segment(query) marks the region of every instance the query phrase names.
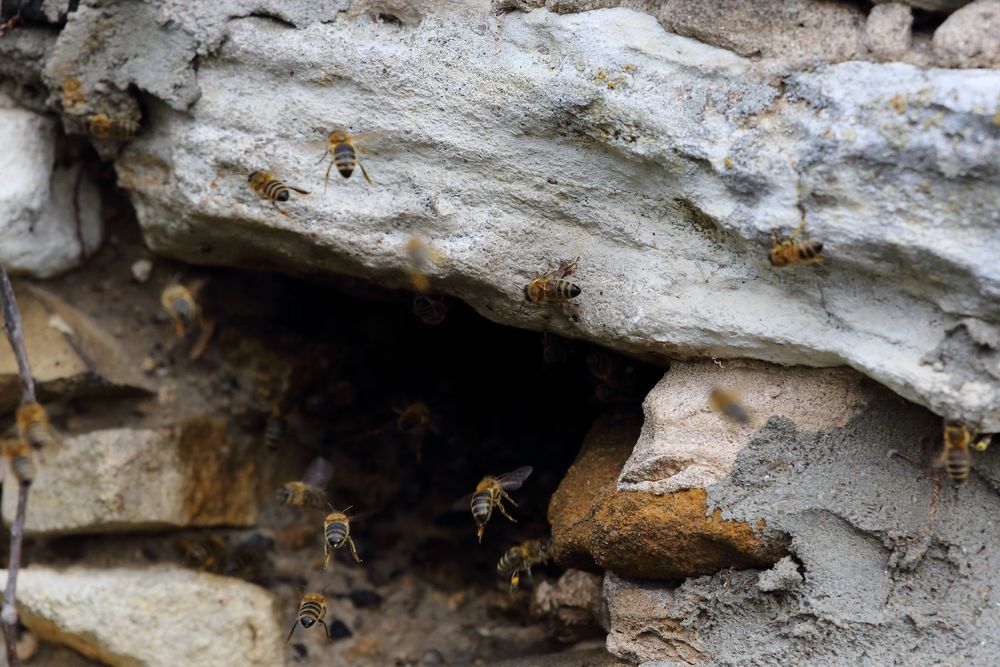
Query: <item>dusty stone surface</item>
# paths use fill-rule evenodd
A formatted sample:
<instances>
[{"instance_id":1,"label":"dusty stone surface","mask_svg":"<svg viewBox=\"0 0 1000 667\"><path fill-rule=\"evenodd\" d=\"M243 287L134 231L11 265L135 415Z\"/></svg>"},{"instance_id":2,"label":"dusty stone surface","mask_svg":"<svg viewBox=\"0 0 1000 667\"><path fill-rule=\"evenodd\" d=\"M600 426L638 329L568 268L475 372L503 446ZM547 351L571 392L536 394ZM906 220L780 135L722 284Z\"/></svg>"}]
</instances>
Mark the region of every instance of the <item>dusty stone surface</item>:
<instances>
[{"instance_id":1,"label":"dusty stone surface","mask_svg":"<svg viewBox=\"0 0 1000 667\"><path fill-rule=\"evenodd\" d=\"M47 278L75 267L102 242L103 230L100 214L100 199L95 182L82 163L66 167L56 164L60 150L57 144L57 120L17 106L0 90L0 124L4 129L4 148L0 158L0 261L9 272ZM73 210L79 210L79 226Z\"/></svg>"},{"instance_id":2,"label":"dusty stone surface","mask_svg":"<svg viewBox=\"0 0 1000 667\"><path fill-rule=\"evenodd\" d=\"M1000 68L1000 0L976 0L952 14L934 33L933 44L936 56L946 65L955 67L974 68Z\"/></svg>"},{"instance_id":3,"label":"dusty stone surface","mask_svg":"<svg viewBox=\"0 0 1000 667\"><path fill-rule=\"evenodd\" d=\"M552 528L553 550L556 561L562 566L588 570L599 568L627 576L649 579L674 579L716 571L723 568L770 565L783 554L781 538L760 539L751 525L755 520L736 522L723 520L719 509L712 513L706 504L706 491L701 487L661 495L638 491L622 491L617 488L617 479L638 435L639 423L632 419L605 418L598 421L587 436L579 455L550 501L548 515Z\"/></svg>"},{"instance_id":4,"label":"dusty stone surface","mask_svg":"<svg viewBox=\"0 0 1000 667\"><path fill-rule=\"evenodd\" d=\"M530 610L532 617L544 623L552 636L561 642L569 643L576 642L597 636L604 636L603 626L607 627L606 613L604 609L602 594L602 577L591 573L571 569L564 572L553 584L546 581L538 584L533 592Z\"/></svg>"},{"instance_id":5,"label":"dusty stone surface","mask_svg":"<svg viewBox=\"0 0 1000 667\"><path fill-rule=\"evenodd\" d=\"M43 640L65 644L87 656L116 667L215 667L232 664L272 667L283 664L281 648L282 634L277 622L274 598L261 588L235 579L198 573L174 567L105 569L78 567L61 570L32 566L19 573L18 602L21 621Z\"/></svg>"},{"instance_id":6,"label":"dusty stone surface","mask_svg":"<svg viewBox=\"0 0 1000 667\"><path fill-rule=\"evenodd\" d=\"M788 534L790 555L801 565L801 581L778 592L762 592L759 582L775 581L775 574L753 570L727 571L688 580L676 588L624 580L609 574L604 581L612 628L607 647L619 657L660 667L685 654L708 665L839 664L890 664L904 654L912 663L935 664L957 659L966 664L990 664L1000 648L1000 639L993 630L1000 618L1000 591L992 562L1000 544L997 526L1000 498L990 481L1000 466L1000 455L990 449L973 458L973 475L957 490L930 467L940 441L940 421L921 409L888 396L854 417L842 430L798 430L784 417L772 417L740 454L730 476L709 488L709 508L722 508L725 519L764 518L770 531ZM792 567L779 564L773 572L779 575Z\"/></svg>"},{"instance_id":7,"label":"dusty stone surface","mask_svg":"<svg viewBox=\"0 0 1000 667\"><path fill-rule=\"evenodd\" d=\"M84 396L141 394L150 390L149 382L142 378L134 363L122 349L113 336L88 316L51 292L29 284L17 284L15 290L22 316L27 352L39 395L43 400ZM20 384L16 360L9 345L0 345L0 409L12 407L20 400Z\"/></svg>"},{"instance_id":8,"label":"dusty stone surface","mask_svg":"<svg viewBox=\"0 0 1000 667\"><path fill-rule=\"evenodd\" d=\"M885 61L900 60L907 52L911 46L912 37L911 33L913 20L912 11L909 5L899 2L894 2L874 6L868 16L865 27L865 44L875 59Z\"/></svg>"},{"instance_id":9,"label":"dusty stone surface","mask_svg":"<svg viewBox=\"0 0 1000 667\"><path fill-rule=\"evenodd\" d=\"M207 418L189 420L171 429L118 429L98 431L66 438L60 447L46 452L33 485L25 531L30 534L53 534L148 530L185 526L250 526L256 519L254 464L229 445L222 424ZM17 485L3 485L3 521L10 523L16 509Z\"/></svg>"},{"instance_id":10,"label":"dusty stone surface","mask_svg":"<svg viewBox=\"0 0 1000 667\"><path fill-rule=\"evenodd\" d=\"M802 583L803 578L799 570L799 565L790 556L786 556L777 562L771 569L761 573L758 578L757 587L763 592L777 592L790 590Z\"/></svg>"},{"instance_id":11,"label":"dusty stone surface","mask_svg":"<svg viewBox=\"0 0 1000 667\"><path fill-rule=\"evenodd\" d=\"M942 13L950 13L968 4L973 0L873 0L875 5L886 4L894 4L898 3L905 4L918 9Z\"/></svg>"},{"instance_id":12,"label":"dusty stone surface","mask_svg":"<svg viewBox=\"0 0 1000 667\"><path fill-rule=\"evenodd\" d=\"M671 369L648 395L643 404L644 416L642 431L618 479L618 490L664 494L683 489L704 488L728 476L740 451L749 445L757 430L772 416L785 416L801 427L813 430L841 428L877 395L877 388L861 375L849 369L786 368L758 362L727 361L721 364L706 362L674 363ZM750 418L749 424L734 423L709 405L709 395L715 387L733 391Z\"/></svg>"}]
</instances>

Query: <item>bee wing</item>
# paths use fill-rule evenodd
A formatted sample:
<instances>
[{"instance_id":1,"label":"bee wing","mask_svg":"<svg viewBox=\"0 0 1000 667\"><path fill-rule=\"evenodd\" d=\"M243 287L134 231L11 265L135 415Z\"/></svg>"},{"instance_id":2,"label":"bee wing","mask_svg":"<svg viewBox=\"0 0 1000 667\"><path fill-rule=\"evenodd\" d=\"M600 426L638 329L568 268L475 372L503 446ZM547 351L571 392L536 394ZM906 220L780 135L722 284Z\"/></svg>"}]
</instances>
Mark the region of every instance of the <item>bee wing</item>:
<instances>
[{"instance_id":1,"label":"bee wing","mask_svg":"<svg viewBox=\"0 0 1000 667\"><path fill-rule=\"evenodd\" d=\"M452 503L448 511L461 512L468 512L470 508L470 505L474 492L470 492Z\"/></svg>"},{"instance_id":2,"label":"bee wing","mask_svg":"<svg viewBox=\"0 0 1000 667\"><path fill-rule=\"evenodd\" d=\"M515 490L521 487L525 480L530 476L533 471L532 466L525 466L499 476L496 479L500 487L505 490Z\"/></svg>"},{"instance_id":3,"label":"bee wing","mask_svg":"<svg viewBox=\"0 0 1000 667\"><path fill-rule=\"evenodd\" d=\"M366 520L377 514L377 510L372 510L353 514L349 514L348 517L349 521L352 523Z\"/></svg>"},{"instance_id":4,"label":"bee wing","mask_svg":"<svg viewBox=\"0 0 1000 667\"><path fill-rule=\"evenodd\" d=\"M333 463L322 457L317 457L310 462L307 467L302 479L304 483L317 488L322 489L326 487L333 477L334 469Z\"/></svg>"},{"instance_id":5,"label":"bee wing","mask_svg":"<svg viewBox=\"0 0 1000 667\"><path fill-rule=\"evenodd\" d=\"M375 130L356 135L351 135L351 140L356 148L366 149L381 142L387 135L386 130Z\"/></svg>"}]
</instances>

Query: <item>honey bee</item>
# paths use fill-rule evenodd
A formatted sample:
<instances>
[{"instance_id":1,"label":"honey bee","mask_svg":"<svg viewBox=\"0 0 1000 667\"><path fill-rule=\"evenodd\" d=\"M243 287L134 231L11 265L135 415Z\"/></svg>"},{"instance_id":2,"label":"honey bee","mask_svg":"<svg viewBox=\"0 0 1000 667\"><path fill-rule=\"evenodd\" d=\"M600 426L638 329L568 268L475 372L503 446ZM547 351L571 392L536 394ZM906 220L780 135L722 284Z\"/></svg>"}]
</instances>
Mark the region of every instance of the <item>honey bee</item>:
<instances>
[{"instance_id":1,"label":"honey bee","mask_svg":"<svg viewBox=\"0 0 1000 667\"><path fill-rule=\"evenodd\" d=\"M821 254L823 247L823 242L808 240L798 240L804 229L805 219L789 239L781 240L777 232L773 232L774 245L769 252L769 259L771 264L776 267L782 267L799 264L820 263L824 260Z\"/></svg>"},{"instance_id":2,"label":"honey bee","mask_svg":"<svg viewBox=\"0 0 1000 667\"><path fill-rule=\"evenodd\" d=\"M263 171L255 171L248 176L248 181L252 189L259 197L269 200L277 211L283 215L289 215L278 206L276 202L287 202L290 197L290 190L305 195L311 194L309 192L287 184L273 177L271 173Z\"/></svg>"},{"instance_id":3,"label":"honey bee","mask_svg":"<svg viewBox=\"0 0 1000 667\"><path fill-rule=\"evenodd\" d=\"M224 568L224 560L226 555L227 543L223 537L218 535L208 535L206 536L195 536L178 539L175 545L185 565L203 572L221 573Z\"/></svg>"},{"instance_id":4,"label":"honey bee","mask_svg":"<svg viewBox=\"0 0 1000 667\"><path fill-rule=\"evenodd\" d=\"M326 612L326 599L324 595L320 593L307 593L302 598L298 610L296 619L284 643L287 644L292 637L295 629L300 622L304 628L308 629L317 623L321 624L324 628L328 640L332 643L334 641L324 620Z\"/></svg>"},{"instance_id":5,"label":"honey bee","mask_svg":"<svg viewBox=\"0 0 1000 667\"><path fill-rule=\"evenodd\" d=\"M511 521L516 523L515 519L509 515L502 503L505 498L516 508L516 502L508 495L507 491L515 490L521 487L525 480L529 477L533 470L531 466L525 466L508 473L494 477L486 476L478 484L470 502L470 508L477 525L477 537L481 544L485 528L495 508Z\"/></svg>"},{"instance_id":6,"label":"honey bee","mask_svg":"<svg viewBox=\"0 0 1000 667\"><path fill-rule=\"evenodd\" d=\"M55 431L50 423L45 409L38 402L28 402L19 406L16 415L16 419L19 434L23 441L35 449L39 449L56 444L58 440Z\"/></svg>"},{"instance_id":7,"label":"honey bee","mask_svg":"<svg viewBox=\"0 0 1000 667\"><path fill-rule=\"evenodd\" d=\"M138 121L130 115L122 113L109 115L102 113L98 113L88 116L87 121L87 131L96 138L101 139L127 140L135 135L139 127Z\"/></svg>"},{"instance_id":8,"label":"honey bee","mask_svg":"<svg viewBox=\"0 0 1000 667\"><path fill-rule=\"evenodd\" d=\"M437 431L430 408L423 401L417 401L409 404L403 408L393 408L397 414L396 427L401 434L418 437L422 437L429 431Z\"/></svg>"},{"instance_id":9,"label":"honey bee","mask_svg":"<svg viewBox=\"0 0 1000 667\"><path fill-rule=\"evenodd\" d=\"M566 303L580 294L582 290L579 286L566 279L575 272L579 257L571 261L562 261L557 269L550 269L544 273L537 276L525 287L525 295L528 302L536 304Z\"/></svg>"},{"instance_id":10,"label":"honey bee","mask_svg":"<svg viewBox=\"0 0 1000 667\"><path fill-rule=\"evenodd\" d=\"M441 253L430 247L426 240L419 236L411 236L406 243L406 253L409 277L414 290L422 295L430 289L430 281L426 273L431 265L438 265L442 259Z\"/></svg>"},{"instance_id":11,"label":"honey bee","mask_svg":"<svg viewBox=\"0 0 1000 667\"><path fill-rule=\"evenodd\" d=\"M709 400L710 405L713 409L717 410L729 419L737 423L746 425L750 423L750 419L748 414L732 392L718 388L712 388Z\"/></svg>"},{"instance_id":12,"label":"honey bee","mask_svg":"<svg viewBox=\"0 0 1000 667\"><path fill-rule=\"evenodd\" d=\"M309 463L301 481L294 481L286 484L275 493L280 505L307 506L321 509L326 503L326 494L324 489L332 478L334 470L333 464L325 458L317 457Z\"/></svg>"},{"instance_id":13,"label":"honey bee","mask_svg":"<svg viewBox=\"0 0 1000 667\"><path fill-rule=\"evenodd\" d=\"M943 465L949 477L957 484L964 483L968 477L971 463L971 459L969 451L969 446L972 436L966 425L961 420L947 419L944 423L944 446L938 461L938 465Z\"/></svg>"},{"instance_id":14,"label":"honey bee","mask_svg":"<svg viewBox=\"0 0 1000 667\"><path fill-rule=\"evenodd\" d=\"M253 581L259 581L263 579L268 568L273 567L268 554L274 546L274 539L264 534L255 532L241 539L233 544L227 549L221 573L230 576L234 576Z\"/></svg>"},{"instance_id":15,"label":"honey bee","mask_svg":"<svg viewBox=\"0 0 1000 667\"><path fill-rule=\"evenodd\" d=\"M551 540L530 540L510 548L503 554L497 566L497 571L501 575L510 577L510 592L514 593L518 589L521 571L526 571L531 576L531 566L547 563L551 558Z\"/></svg>"},{"instance_id":16,"label":"honey bee","mask_svg":"<svg viewBox=\"0 0 1000 667\"><path fill-rule=\"evenodd\" d=\"M322 162L329 154L332 160L326 171L324 182L324 192L326 191L331 169L335 166L343 178L349 178L353 173L355 166L359 167L365 179L369 184L373 183L364 166L357 157L357 152L364 152L362 148L354 143L359 138L352 138L348 133L341 130L333 130L326 139L326 150L318 162Z\"/></svg>"},{"instance_id":17,"label":"honey bee","mask_svg":"<svg viewBox=\"0 0 1000 667\"><path fill-rule=\"evenodd\" d=\"M324 521L324 548L325 556L324 569L327 569L333 556L333 551L348 544L353 559L358 563L362 562L357 552L356 547L350 533L350 524L352 520L360 520L364 516L358 515L351 517L346 513L352 508L349 507L342 511L331 508L331 512L326 517Z\"/></svg>"},{"instance_id":18,"label":"honey bee","mask_svg":"<svg viewBox=\"0 0 1000 667\"><path fill-rule=\"evenodd\" d=\"M27 485L32 483L37 475L34 460L35 452L22 438L13 438L4 441L0 444L4 457L8 462L9 468L20 483Z\"/></svg>"},{"instance_id":19,"label":"honey bee","mask_svg":"<svg viewBox=\"0 0 1000 667\"><path fill-rule=\"evenodd\" d=\"M196 325L202 326L202 319L200 309L191 291L183 285L175 282L168 285L161 294L161 303L174 323L178 336L182 338L186 336L187 332Z\"/></svg>"},{"instance_id":20,"label":"honey bee","mask_svg":"<svg viewBox=\"0 0 1000 667\"><path fill-rule=\"evenodd\" d=\"M435 296L418 293L414 295L412 310L415 315L425 324L429 326L435 326L444 322L451 307L445 297L441 296Z\"/></svg>"},{"instance_id":21,"label":"honey bee","mask_svg":"<svg viewBox=\"0 0 1000 667\"><path fill-rule=\"evenodd\" d=\"M981 452L986 450L991 443L993 435L991 434L981 434L971 446L974 449Z\"/></svg>"}]
</instances>

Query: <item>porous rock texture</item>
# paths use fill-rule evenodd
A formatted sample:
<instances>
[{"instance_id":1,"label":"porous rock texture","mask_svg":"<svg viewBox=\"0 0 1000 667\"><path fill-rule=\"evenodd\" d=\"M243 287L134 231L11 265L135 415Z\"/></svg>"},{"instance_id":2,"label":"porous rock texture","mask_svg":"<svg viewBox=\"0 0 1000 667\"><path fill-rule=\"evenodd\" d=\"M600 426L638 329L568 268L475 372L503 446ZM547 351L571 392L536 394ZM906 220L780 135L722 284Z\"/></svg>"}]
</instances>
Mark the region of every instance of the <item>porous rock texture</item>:
<instances>
[{"instance_id":1,"label":"porous rock texture","mask_svg":"<svg viewBox=\"0 0 1000 667\"><path fill-rule=\"evenodd\" d=\"M947 66L971 68L1000 68L1000 0L976 0L952 14L934 33L933 46L938 59Z\"/></svg>"},{"instance_id":2,"label":"porous rock texture","mask_svg":"<svg viewBox=\"0 0 1000 667\"><path fill-rule=\"evenodd\" d=\"M864 54L816 52L782 61L782 48L757 60L669 32L652 15L620 7L560 14L546 8L493 14L485 2L429 3L341 2L283 4L233 1L207 4L83 2L59 34L42 74L69 128L79 130L81 119L66 109L64 82L74 78L86 109L132 117L137 109L116 97L125 85L148 91L140 133L115 159L120 183L131 195L149 244L159 252L198 263L361 275L392 286L407 286L404 244L414 233L425 235L444 258L428 269L435 290L458 296L495 321L551 330L637 353L757 358L784 364L854 367L943 415L966 418L984 431L1000 430L1000 352L996 349L999 285L1000 73L841 61ZM575 279L584 289L575 309L523 307L522 287L551 260L581 256ZM365 163L376 183L336 176L323 193L322 140L334 127L367 134ZM788 236L805 218L808 236L824 241L827 263L778 271L765 260L773 230ZM247 188L247 173L262 168L313 194L292 197L285 217ZM810 17L858 10L842 3L800 3ZM863 42L864 15L844 20ZM766 17L752 14L746 24L759 30ZM794 45L827 43L804 35Z\"/></svg>"},{"instance_id":3,"label":"porous rock texture","mask_svg":"<svg viewBox=\"0 0 1000 667\"><path fill-rule=\"evenodd\" d=\"M143 568L116 568L106 569L77 567L61 570L34 566L21 571L18 580L18 605L21 621L42 640L65 644L85 655L115 667L215 667L240 664L249 667L273 667L283 664L281 645L282 633L277 624L274 598L263 589L237 579L201 573L170 566Z\"/></svg>"},{"instance_id":4,"label":"porous rock texture","mask_svg":"<svg viewBox=\"0 0 1000 667\"><path fill-rule=\"evenodd\" d=\"M186 526L252 526L256 518L256 480L254 463L228 442L222 424L209 418L193 418L171 428L101 430L66 438L60 445L46 450L31 492L25 528L28 534L102 533L120 531L152 530ZM17 499L17 484L3 485L3 518L8 524L13 520Z\"/></svg>"}]
</instances>

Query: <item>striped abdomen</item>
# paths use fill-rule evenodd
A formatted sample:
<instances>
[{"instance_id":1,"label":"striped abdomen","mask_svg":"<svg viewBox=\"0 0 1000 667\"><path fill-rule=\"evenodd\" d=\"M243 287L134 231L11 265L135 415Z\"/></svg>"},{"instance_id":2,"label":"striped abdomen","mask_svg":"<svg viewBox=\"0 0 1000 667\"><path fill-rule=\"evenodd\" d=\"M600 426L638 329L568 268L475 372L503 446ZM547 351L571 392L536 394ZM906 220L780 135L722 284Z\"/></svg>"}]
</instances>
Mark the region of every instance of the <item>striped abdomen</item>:
<instances>
[{"instance_id":1,"label":"striped abdomen","mask_svg":"<svg viewBox=\"0 0 1000 667\"><path fill-rule=\"evenodd\" d=\"M494 504L493 495L490 489L485 489L474 494L471 500L471 512L478 525L482 526L487 523L493 510Z\"/></svg>"},{"instance_id":2,"label":"striped abdomen","mask_svg":"<svg viewBox=\"0 0 1000 667\"><path fill-rule=\"evenodd\" d=\"M963 483L968 477L971 463L970 454L967 448L963 447L955 447L948 450L945 460L945 466L947 473L952 480L957 483Z\"/></svg>"},{"instance_id":3,"label":"striped abdomen","mask_svg":"<svg viewBox=\"0 0 1000 667\"><path fill-rule=\"evenodd\" d=\"M542 278L534 279L526 288L526 296L529 301L540 304L553 303L562 303L567 302L579 295L582 291L580 287L568 280L560 278Z\"/></svg>"},{"instance_id":4,"label":"striped abdomen","mask_svg":"<svg viewBox=\"0 0 1000 667\"><path fill-rule=\"evenodd\" d=\"M261 182L254 185L254 188L258 195L269 200L283 202L288 200L290 196L289 188L282 182L269 176Z\"/></svg>"},{"instance_id":5,"label":"striped abdomen","mask_svg":"<svg viewBox=\"0 0 1000 667\"><path fill-rule=\"evenodd\" d=\"M498 563L497 570L499 574L508 575L522 568L523 566L523 556L520 547L512 547L505 552Z\"/></svg>"},{"instance_id":6,"label":"striped abdomen","mask_svg":"<svg viewBox=\"0 0 1000 667\"><path fill-rule=\"evenodd\" d=\"M285 436L286 430L286 424L283 417L277 414L273 414L269 416L265 425L264 438L266 446L272 449L276 449L281 443Z\"/></svg>"},{"instance_id":7,"label":"striped abdomen","mask_svg":"<svg viewBox=\"0 0 1000 667\"><path fill-rule=\"evenodd\" d=\"M36 473L36 469L33 461L30 455L12 457L11 462L11 466L16 477L21 482L27 484L31 483L35 479Z\"/></svg>"},{"instance_id":8,"label":"striped abdomen","mask_svg":"<svg viewBox=\"0 0 1000 667\"><path fill-rule=\"evenodd\" d=\"M822 261L821 253L823 248L823 243L815 241L786 241L773 248L770 253L770 260L773 266L784 266L805 263Z\"/></svg>"},{"instance_id":9,"label":"striped abdomen","mask_svg":"<svg viewBox=\"0 0 1000 667\"><path fill-rule=\"evenodd\" d=\"M325 604L317 599L308 597L303 599L300 605L298 613L298 621L306 628L312 627L316 622L321 620L325 615Z\"/></svg>"},{"instance_id":10,"label":"striped abdomen","mask_svg":"<svg viewBox=\"0 0 1000 667\"><path fill-rule=\"evenodd\" d=\"M357 163L357 160L355 148L349 143L339 143L334 146L332 153L334 165L339 173L345 178L349 178L352 174Z\"/></svg>"},{"instance_id":11,"label":"striped abdomen","mask_svg":"<svg viewBox=\"0 0 1000 667\"><path fill-rule=\"evenodd\" d=\"M330 523L325 527L324 531L326 539L331 547L338 548L343 545L347 538L349 529L348 524L342 521L335 521Z\"/></svg>"}]
</instances>

